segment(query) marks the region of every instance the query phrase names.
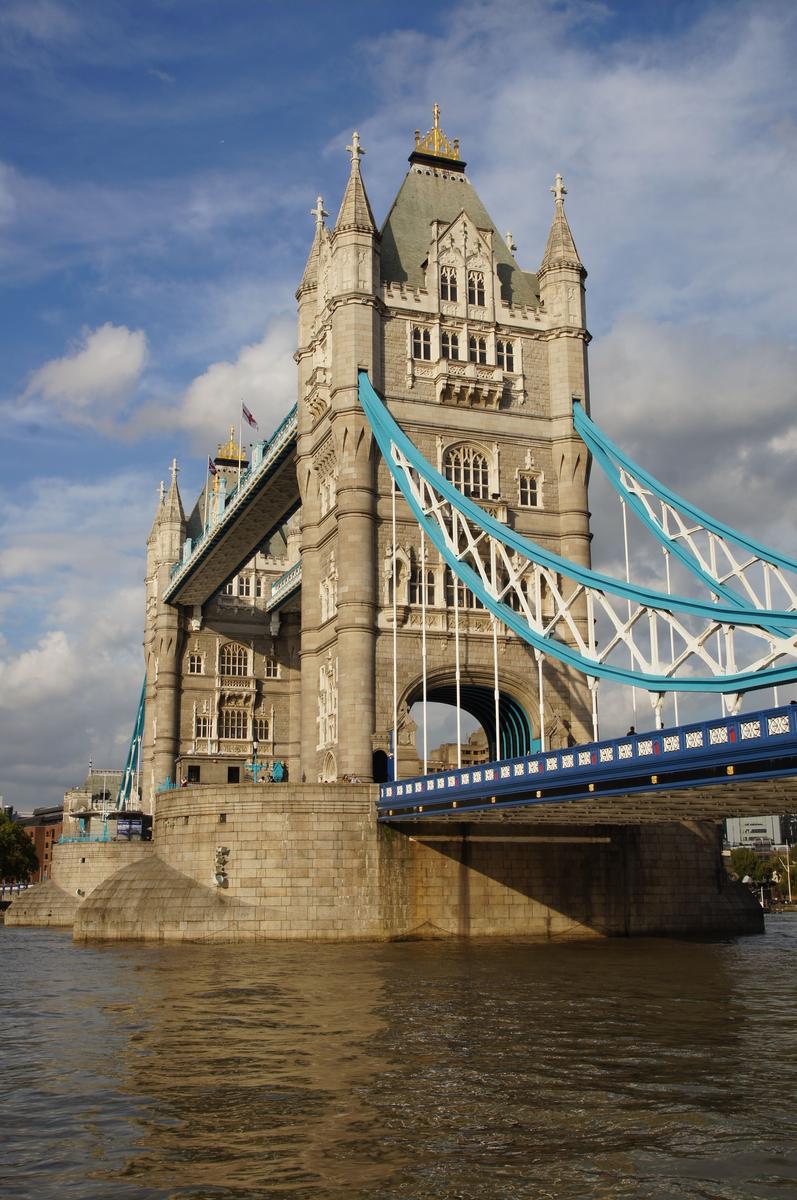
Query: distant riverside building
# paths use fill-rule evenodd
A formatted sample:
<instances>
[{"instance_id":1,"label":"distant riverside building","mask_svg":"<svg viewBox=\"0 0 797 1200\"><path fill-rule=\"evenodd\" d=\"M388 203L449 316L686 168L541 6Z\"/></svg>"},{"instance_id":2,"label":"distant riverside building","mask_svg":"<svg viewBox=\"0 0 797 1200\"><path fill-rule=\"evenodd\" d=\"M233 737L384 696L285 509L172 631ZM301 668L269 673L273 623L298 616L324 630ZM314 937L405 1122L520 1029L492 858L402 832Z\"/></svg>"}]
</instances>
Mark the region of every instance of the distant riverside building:
<instances>
[{"instance_id":1,"label":"distant riverside building","mask_svg":"<svg viewBox=\"0 0 797 1200\"><path fill-rule=\"evenodd\" d=\"M482 729L478 729L469 736L466 742L462 743L459 756L462 767L470 766L483 763L488 761L489 749L487 737ZM457 742L446 742L428 752L428 768L430 772L447 770L458 766Z\"/></svg>"},{"instance_id":2,"label":"distant riverside building","mask_svg":"<svg viewBox=\"0 0 797 1200\"><path fill-rule=\"evenodd\" d=\"M499 625L500 715L496 731L493 704L493 628L491 617L453 575L433 546L422 561L419 529L403 499L398 504L396 547L392 545L391 482L357 398L357 371L364 368L394 417L441 473L486 511L571 561L589 566L588 455L572 424L573 399L589 405L584 279L586 275L565 214L566 189L559 174L553 184L553 216L546 245L523 255L540 263L535 271L523 266L511 234L500 233L465 172L458 141L445 137L436 105L432 130L416 134L407 173L380 229L375 221L360 168L364 151L355 132L349 147L350 173L334 226L320 197L313 210L314 236L298 292L298 422L286 523L216 592L197 603L164 601L175 565L190 557L211 513L219 514L249 456L232 434L213 459L212 482L186 517L174 464L148 540L145 631L146 703L140 782L145 807L162 784L235 784L251 777L256 742L258 764L285 763L290 781L384 780L393 768L393 559L397 565L399 774L419 770L411 711L422 693L421 620L425 608L429 702L453 704L455 596L467 651L462 663L461 705L482 723L488 756L525 753L536 745L540 726L536 661L528 645ZM543 661L547 743L554 748L591 737L591 700L585 679L552 659ZM301 583L276 604L271 585L301 562ZM556 596L543 593L543 612L555 612ZM542 182L526 202L539 207ZM257 396L245 402L262 419Z\"/></svg>"},{"instance_id":3,"label":"distant riverside building","mask_svg":"<svg viewBox=\"0 0 797 1200\"><path fill-rule=\"evenodd\" d=\"M17 816L17 822L25 831L33 843L39 863L38 871L31 877L31 882L41 882L51 878L53 847L61 836L63 824L63 805L35 808L31 816Z\"/></svg>"},{"instance_id":4,"label":"distant riverside building","mask_svg":"<svg viewBox=\"0 0 797 1200\"><path fill-rule=\"evenodd\" d=\"M730 847L740 846L754 847L759 846L778 846L784 844L781 826L781 817L774 815L769 816L737 817L727 818L725 822L725 839Z\"/></svg>"}]
</instances>

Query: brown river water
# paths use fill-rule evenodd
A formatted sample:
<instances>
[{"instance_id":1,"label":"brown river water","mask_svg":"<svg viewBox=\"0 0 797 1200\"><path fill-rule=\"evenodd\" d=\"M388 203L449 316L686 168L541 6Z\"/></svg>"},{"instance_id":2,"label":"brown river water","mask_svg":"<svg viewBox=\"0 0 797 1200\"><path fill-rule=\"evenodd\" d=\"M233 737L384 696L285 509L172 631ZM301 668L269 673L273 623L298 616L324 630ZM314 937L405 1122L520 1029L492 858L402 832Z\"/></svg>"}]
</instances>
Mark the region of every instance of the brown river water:
<instances>
[{"instance_id":1,"label":"brown river water","mask_svg":"<svg viewBox=\"0 0 797 1200\"><path fill-rule=\"evenodd\" d=\"M519 940L366 945L150 946L137 944L77 946L61 931L0 928L0 1062L0 1196L5 1200L265 1200L539 1198L797 1198L797 916L772 916L765 936L718 941L638 940L543 944Z\"/></svg>"}]
</instances>

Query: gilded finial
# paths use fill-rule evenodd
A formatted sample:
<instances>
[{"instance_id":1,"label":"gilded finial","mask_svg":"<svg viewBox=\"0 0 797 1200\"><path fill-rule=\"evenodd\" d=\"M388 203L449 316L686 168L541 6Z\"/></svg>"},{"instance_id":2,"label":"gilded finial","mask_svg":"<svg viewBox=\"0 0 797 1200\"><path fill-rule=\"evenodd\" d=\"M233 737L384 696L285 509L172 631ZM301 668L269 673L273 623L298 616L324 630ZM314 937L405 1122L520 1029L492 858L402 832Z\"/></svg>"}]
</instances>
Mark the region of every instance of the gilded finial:
<instances>
[{"instance_id":1,"label":"gilded finial","mask_svg":"<svg viewBox=\"0 0 797 1200\"><path fill-rule=\"evenodd\" d=\"M433 109L433 128L422 138L419 130L415 130L415 148L417 152L429 154L453 160L459 160L459 139L454 139L450 141L442 131L439 124L440 112L440 105L435 103Z\"/></svg>"},{"instance_id":2,"label":"gilded finial","mask_svg":"<svg viewBox=\"0 0 797 1200\"><path fill-rule=\"evenodd\" d=\"M227 444L219 444L217 458L233 461L237 461L241 453L241 448L237 442L234 425L231 425L229 429L229 438Z\"/></svg>"}]
</instances>

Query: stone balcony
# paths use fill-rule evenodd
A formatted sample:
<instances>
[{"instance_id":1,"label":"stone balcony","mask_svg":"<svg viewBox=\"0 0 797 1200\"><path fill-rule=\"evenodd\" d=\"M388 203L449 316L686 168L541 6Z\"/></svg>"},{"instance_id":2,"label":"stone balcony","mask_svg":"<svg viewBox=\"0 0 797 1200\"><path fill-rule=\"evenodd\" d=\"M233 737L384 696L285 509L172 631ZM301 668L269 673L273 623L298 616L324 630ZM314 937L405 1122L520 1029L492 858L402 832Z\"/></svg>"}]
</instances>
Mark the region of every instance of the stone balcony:
<instances>
[{"instance_id":1,"label":"stone balcony","mask_svg":"<svg viewBox=\"0 0 797 1200\"><path fill-rule=\"evenodd\" d=\"M436 395L438 403L487 409L498 409L504 390L504 372L499 368L483 364L441 359L433 370Z\"/></svg>"}]
</instances>

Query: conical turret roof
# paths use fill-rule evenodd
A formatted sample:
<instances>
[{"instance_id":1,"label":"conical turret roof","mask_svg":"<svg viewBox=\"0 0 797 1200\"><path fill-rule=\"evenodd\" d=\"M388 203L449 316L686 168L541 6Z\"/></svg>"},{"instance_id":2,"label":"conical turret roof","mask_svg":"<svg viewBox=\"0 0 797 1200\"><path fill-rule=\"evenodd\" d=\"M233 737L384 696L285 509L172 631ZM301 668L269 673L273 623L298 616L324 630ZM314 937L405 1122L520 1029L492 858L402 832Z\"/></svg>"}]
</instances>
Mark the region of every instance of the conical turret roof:
<instances>
[{"instance_id":1,"label":"conical turret roof","mask_svg":"<svg viewBox=\"0 0 797 1200\"><path fill-rule=\"evenodd\" d=\"M366 191L362 180L359 160L365 152L359 142L359 135L356 130L352 136L352 144L347 148L351 154L351 171L335 227L336 233L346 230L354 230L372 234L376 233L376 225Z\"/></svg>"},{"instance_id":2,"label":"conical turret roof","mask_svg":"<svg viewBox=\"0 0 797 1200\"><path fill-rule=\"evenodd\" d=\"M555 198L555 210L540 270L541 272L556 266L567 266L583 268L564 210L564 197L567 193L561 174L557 174L554 185L551 189Z\"/></svg>"}]
</instances>

